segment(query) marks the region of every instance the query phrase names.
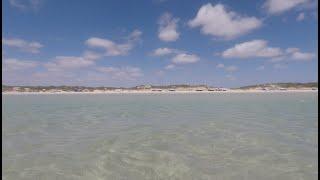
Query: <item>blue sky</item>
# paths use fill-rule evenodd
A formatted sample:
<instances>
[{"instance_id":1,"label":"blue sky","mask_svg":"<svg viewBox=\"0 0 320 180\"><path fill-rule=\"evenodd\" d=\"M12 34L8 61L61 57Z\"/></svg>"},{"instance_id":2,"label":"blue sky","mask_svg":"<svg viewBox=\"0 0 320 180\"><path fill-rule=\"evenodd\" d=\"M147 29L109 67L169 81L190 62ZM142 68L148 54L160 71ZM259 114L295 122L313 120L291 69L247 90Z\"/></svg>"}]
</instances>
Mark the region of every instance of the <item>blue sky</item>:
<instances>
[{"instance_id":1,"label":"blue sky","mask_svg":"<svg viewBox=\"0 0 320 180\"><path fill-rule=\"evenodd\" d=\"M99 86L132 86L142 84L207 84L213 86L235 87L251 84L271 82L302 82L317 81L318 67L317 35L318 27L318 12L316 0L264 0L250 1L242 0L236 1L226 0L215 1L211 0L147 0L131 1L127 0L115 1L96 0L84 1L22 0L3 0L2 58L3 70L3 83L11 85L76 85Z\"/></svg>"}]
</instances>

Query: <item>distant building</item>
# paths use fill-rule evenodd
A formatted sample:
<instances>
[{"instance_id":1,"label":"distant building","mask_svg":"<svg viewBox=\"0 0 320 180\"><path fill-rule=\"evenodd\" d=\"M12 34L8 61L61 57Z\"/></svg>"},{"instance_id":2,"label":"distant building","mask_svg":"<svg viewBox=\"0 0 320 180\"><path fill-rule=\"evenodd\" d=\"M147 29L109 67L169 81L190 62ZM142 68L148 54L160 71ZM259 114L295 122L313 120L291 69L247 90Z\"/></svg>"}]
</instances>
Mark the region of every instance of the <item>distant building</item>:
<instances>
[{"instance_id":1,"label":"distant building","mask_svg":"<svg viewBox=\"0 0 320 180\"><path fill-rule=\"evenodd\" d=\"M22 89L19 87L13 87L12 90L15 91L20 91Z\"/></svg>"},{"instance_id":2,"label":"distant building","mask_svg":"<svg viewBox=\"0 0 320 180\"><path fill-rule=\"evenodd\" d=\"M162 89L152 89L152 91L162 91Z\"/></svg>"},{"instance_id":3,"label":"distant building","mask_svg":"<svg viewBox=\"0 0 320 180\"><path fill-rule=\"evenodd\" d=\"M208 90L208 87L206 86L199 86L195 87L195 90L198 91L204 91Z\"/></svg>"},{"instance_id":4,"label":"distant building","mask_svg":"<svg viewBox=\"0 0 320 180\"><path fill-rule=\"evenodd\" d=\"M153 87L150 85L139 85L141 86L137 86L136 89L151 89Z\"/></svg>"}]
</instances>

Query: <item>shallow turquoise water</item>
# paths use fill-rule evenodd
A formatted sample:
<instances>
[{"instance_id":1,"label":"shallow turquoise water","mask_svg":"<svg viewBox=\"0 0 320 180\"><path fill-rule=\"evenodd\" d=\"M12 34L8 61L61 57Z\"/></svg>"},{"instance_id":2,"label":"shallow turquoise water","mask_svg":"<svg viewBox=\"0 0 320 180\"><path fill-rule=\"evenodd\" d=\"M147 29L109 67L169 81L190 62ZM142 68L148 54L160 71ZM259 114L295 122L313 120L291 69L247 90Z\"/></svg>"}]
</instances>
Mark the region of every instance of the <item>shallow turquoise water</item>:
<instances>
[{"instance_id":1,"label":"shallow turquoise water","mask_svg":"<svg viewBox=\"0 0 320 180\"><path fill-rule=\"evenodd\" d=\"M318 110L317 93L275 93L273 94L234 94L144 95L140 94L134 95L3 95L2 146L2 179L10 180L59 179L73 180L77 179L128 179L132 180L151 179L201 179L232 179L236 180L247 179L251 180L272 179L286 180L305 179L317 179L318 170Z\"/></svg>"}]
</instances>

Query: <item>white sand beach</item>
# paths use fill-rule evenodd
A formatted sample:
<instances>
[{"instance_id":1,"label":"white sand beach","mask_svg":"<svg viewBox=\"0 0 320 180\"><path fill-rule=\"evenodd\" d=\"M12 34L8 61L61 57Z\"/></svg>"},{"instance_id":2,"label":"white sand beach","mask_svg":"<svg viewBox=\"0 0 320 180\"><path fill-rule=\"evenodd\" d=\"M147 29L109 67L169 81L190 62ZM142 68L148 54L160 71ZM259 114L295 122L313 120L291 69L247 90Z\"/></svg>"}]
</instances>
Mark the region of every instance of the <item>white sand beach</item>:
<instances>
[{"instance_id":1,"label":"white sand beach","mask_svg":"<svg viewBox=\"0 0 320 180\"><path fill-rule=\"evenodd\" d=\"M132 90L112 91L104 91L84 92L2 92L3 95L19 95L36 94L40 94L38 95L45 94L71 94L69 95L76 94L218 94L239 93L298 93L313 92L317 94L318 90L305 89L293 89L291 90L267 90L269 91L263 90L236 90L216 91L161 91L141 90Z\"/></svg>"}]
</instances>

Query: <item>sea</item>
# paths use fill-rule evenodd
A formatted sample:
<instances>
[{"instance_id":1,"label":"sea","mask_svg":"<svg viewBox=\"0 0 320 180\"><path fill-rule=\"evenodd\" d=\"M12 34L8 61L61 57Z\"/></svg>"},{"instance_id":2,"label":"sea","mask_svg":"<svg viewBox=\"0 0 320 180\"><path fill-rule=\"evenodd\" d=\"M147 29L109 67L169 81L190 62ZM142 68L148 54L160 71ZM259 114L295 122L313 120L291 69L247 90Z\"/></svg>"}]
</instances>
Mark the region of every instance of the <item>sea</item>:
<instances>
[{"instance_id":1,"label":"sea","mask_svg":"<svg viewBox=\"0 0 320 180\"><path fill-rule=\"evenodd\" d=\"M96 94L2 95L2 180L169 180L316 180L318 175L318 94L313 92L303 93L242 93L174 94Z\"/></svg>"}]
</instances>

